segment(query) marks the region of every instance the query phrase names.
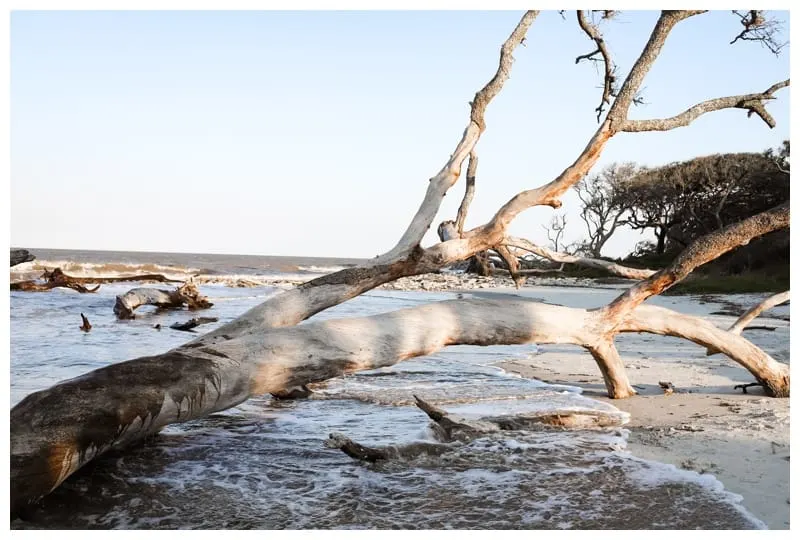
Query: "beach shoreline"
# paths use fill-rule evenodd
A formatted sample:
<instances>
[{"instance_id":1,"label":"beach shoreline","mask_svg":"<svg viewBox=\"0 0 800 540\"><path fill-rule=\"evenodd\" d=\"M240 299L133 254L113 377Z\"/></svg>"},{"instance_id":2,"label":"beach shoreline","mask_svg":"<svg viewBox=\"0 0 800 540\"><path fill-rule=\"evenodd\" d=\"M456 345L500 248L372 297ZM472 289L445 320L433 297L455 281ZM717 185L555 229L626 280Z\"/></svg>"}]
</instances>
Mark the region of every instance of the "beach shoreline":
<instances>
[{"instance_id":1,"label":"beach shoreline","mask_svg":"<svg viewBox=\"0 0 800 540\"><path fill-rule=\"evenodd\" d=\"M789 490L790 460L789 399L767 398L759 388L748 389L748 395L732 387L741 383L742 369L734 365L724 366L717 362L702 365L698 362L648 364L630 356L622 355L626 365L640 368L628 370L631 382L640 394L624 400L611 400L606 396L601 375L589 354L554 352L543 346L543 352L528 359L515 359L498 365L508 372L547 382L581 387L587 397L609 402L618 408L631 414L631 422L625 426L630 432L627 449L635 456L713 475L730 491L743 497L742 504L771 529L788 529L790 518ZM673 383L677 391L668 395L657 385L660 381Z\"/></svg>"}]
</instances>

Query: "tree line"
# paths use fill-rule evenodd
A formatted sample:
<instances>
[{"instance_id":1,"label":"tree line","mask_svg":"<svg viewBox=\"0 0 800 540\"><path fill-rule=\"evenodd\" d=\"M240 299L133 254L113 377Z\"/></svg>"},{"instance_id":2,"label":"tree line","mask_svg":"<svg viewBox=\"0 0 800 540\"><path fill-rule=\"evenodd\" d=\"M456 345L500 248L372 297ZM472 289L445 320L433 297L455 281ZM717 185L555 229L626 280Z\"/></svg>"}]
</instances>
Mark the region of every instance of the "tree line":
<instances>
[{"instance_id":1,"label":"tree line","mask_svg":"<svg viewBox=\"0 0 800 540\"><path fill-rule=\"evenodd\" d=\"M790 143L787 139L779 148L757 153L735 153L710 155L656 167L645 167L632 162L610 164L596 174L586 177L573 188L581 202L580 215L588 237L563 248L573 253L598 258L610 238L624 226L653 234L654 240L639 242L628 257L641 258L665 258L682 250L696 239L789 200L789 175ZM777 231L774 238L767 237L740 252L735 259L745 260L734 271L747 269L753 264L753 251L763 251L767 245L771 262L782 261L788 263L788 231ZM550 226L549 237L552 243L564 229L563 217L556 216Z\"/></svg>"}]
</instances>

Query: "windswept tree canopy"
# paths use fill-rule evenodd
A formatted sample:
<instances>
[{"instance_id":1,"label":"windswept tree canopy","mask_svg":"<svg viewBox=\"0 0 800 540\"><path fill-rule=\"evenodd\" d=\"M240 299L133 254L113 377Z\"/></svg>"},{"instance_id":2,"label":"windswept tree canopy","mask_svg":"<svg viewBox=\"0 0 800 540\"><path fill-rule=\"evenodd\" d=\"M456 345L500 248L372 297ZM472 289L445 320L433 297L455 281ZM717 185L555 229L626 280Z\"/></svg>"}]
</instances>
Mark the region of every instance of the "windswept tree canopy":
<instances>
[{"instance_id":1,"label":"windswept tree canopy","mask_svg":"<svg viewBox=\"0 0 800 540\"><path fill-rule=\"evenodd\" d=\"M636 174L614 184L613 189L616 203L627 210L625 223L634 229L653 229L658 240L656 251L661 254L670 249L681 249L698 237L780 204L789 199L789 178L783 169L781 158L772 158L769 153L737 153L706 156L654 168L642 169ZM788 141L784 148L788 153Z\"/></svg>"}]
</instances>

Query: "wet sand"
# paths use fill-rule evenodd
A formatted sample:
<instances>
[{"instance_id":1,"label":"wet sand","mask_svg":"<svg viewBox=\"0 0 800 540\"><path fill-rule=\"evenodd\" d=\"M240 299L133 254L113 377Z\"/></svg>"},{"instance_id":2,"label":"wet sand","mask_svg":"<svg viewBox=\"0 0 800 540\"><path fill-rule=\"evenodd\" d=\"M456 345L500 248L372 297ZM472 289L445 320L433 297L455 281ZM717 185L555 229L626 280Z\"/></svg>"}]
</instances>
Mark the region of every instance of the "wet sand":
<instances>
[{"instance_id":1,"label":"wet sand","mask_svg":"<svg viewBox=\"0 0 800 540\"><path fill-rule=\"evenodd\" d=\"M766 398L760 388L748 388L748 395L732 388L747 378L747 372L735 365L724 365L718 361L672 363L668 362L651 363L623 354L630 378L639 395L625 400L611 400L606 397L600 372L588 353L552 351L543 345L543 353L527 359L504 362L500 367L521 376L581 387L587 396L612 402L614 406L630 413L628 450L637 456L716 476L727 489L744 497L743 505L772 529L789 529L789 500L790 452L789 399ZM677 391L667 396L659 386L658 381L672 382Z\"/></svg>"}]
</instances>

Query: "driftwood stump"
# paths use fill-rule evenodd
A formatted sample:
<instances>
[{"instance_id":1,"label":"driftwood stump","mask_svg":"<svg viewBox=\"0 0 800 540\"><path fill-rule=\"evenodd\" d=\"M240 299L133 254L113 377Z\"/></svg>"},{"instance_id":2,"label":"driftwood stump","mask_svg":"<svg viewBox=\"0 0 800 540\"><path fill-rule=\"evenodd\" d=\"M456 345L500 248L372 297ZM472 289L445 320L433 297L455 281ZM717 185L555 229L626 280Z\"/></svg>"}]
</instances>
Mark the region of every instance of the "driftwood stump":
<instances>
[{"instance_id":1,"label":"driftwood stump","mask_svg":"<svg viewBox=\"0 0 800 540\"><path fill-rule=\"evenodd\" d=\"M122 295L117 296L113 310L118 319L134 319L134 310L143 305L151 305L166 309L182 309L185 304L189 310L204 309L214 306L206 297L202 296L194 283L188 282L171 291L149 288L135 288Z\"/></svg>"}]
</instances>

